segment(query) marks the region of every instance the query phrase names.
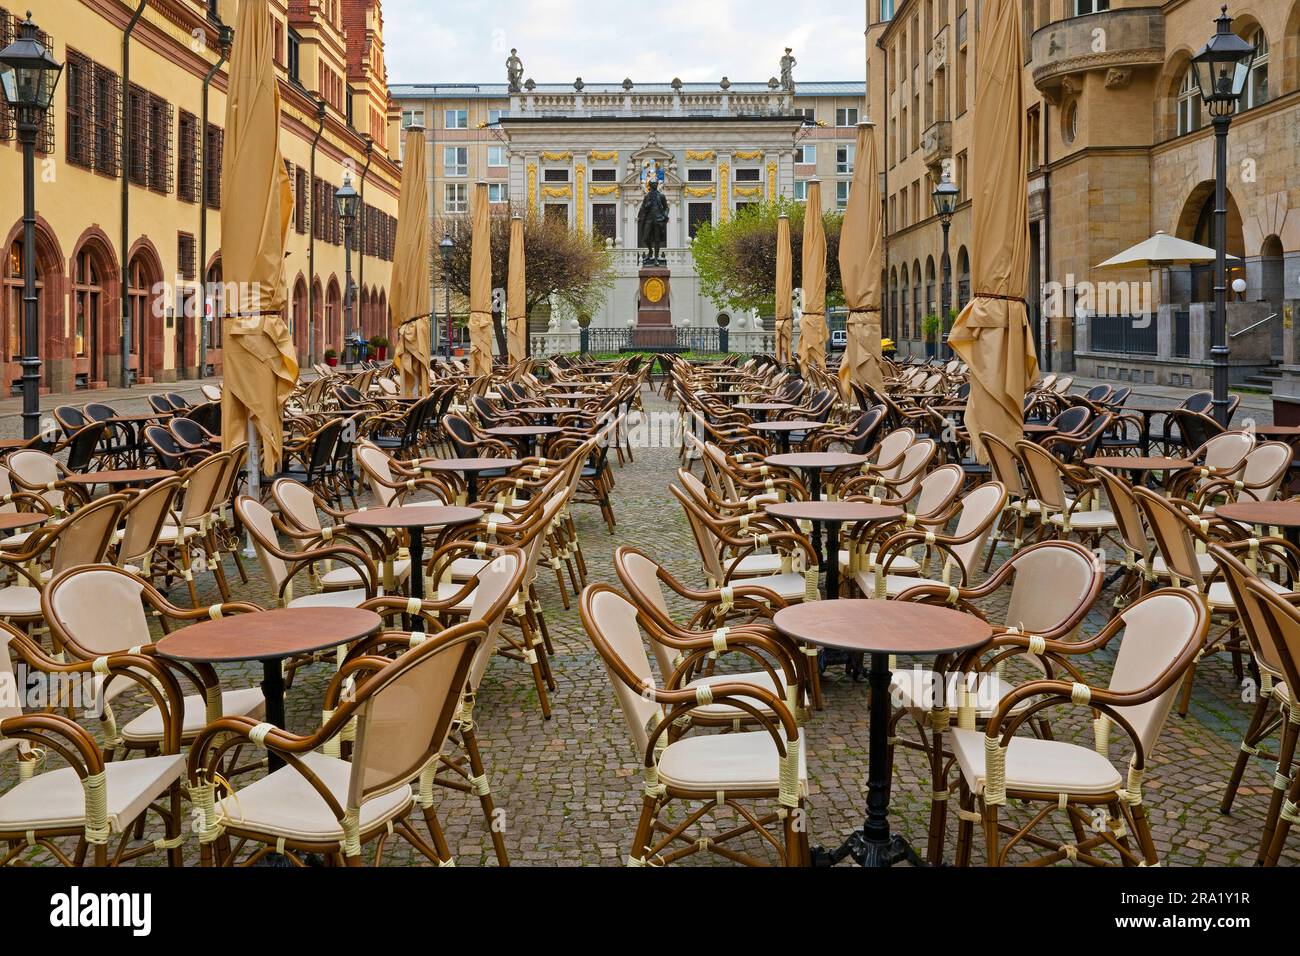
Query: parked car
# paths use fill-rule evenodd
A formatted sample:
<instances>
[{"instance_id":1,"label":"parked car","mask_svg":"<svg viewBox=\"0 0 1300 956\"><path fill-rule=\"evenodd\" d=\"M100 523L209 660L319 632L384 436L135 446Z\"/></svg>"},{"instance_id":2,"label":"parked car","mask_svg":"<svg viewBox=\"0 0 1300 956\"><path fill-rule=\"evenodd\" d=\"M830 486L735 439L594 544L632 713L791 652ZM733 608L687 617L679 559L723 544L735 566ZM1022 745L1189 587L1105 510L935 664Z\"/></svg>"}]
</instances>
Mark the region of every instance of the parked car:
<instances>
[{"instance_id":1,"label":"parked car","mask_svg":"<svg viewBox=\"0 0 1300 956\"><path fill-rule=\"evenodd\" d=\"M847 331L844 329L832 330L830 341L830 349L833 351L843 351L847 345Z\"/></svg>"}]
</instances>

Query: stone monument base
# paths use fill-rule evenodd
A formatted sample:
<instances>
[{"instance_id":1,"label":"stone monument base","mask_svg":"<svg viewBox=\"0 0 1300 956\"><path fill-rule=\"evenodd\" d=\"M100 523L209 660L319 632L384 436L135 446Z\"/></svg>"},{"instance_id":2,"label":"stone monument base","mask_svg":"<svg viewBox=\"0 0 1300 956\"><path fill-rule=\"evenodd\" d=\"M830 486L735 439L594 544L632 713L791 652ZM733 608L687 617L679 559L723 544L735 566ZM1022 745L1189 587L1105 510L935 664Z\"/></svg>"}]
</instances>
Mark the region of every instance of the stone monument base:
<instances>
[{"instance_id":1,"label":"stone monument base","mask_svg":"<svg viewBox=\"0 0 1300 956\"><path fill-rule=\"evenodd\" d=\"M631 347L639 349L671 349L676 347L676 334L671 322L670 288L670 271L665 265L643 265L638 274L638 290L637 323L631 334Z\"/></svg>"}]
</instances>

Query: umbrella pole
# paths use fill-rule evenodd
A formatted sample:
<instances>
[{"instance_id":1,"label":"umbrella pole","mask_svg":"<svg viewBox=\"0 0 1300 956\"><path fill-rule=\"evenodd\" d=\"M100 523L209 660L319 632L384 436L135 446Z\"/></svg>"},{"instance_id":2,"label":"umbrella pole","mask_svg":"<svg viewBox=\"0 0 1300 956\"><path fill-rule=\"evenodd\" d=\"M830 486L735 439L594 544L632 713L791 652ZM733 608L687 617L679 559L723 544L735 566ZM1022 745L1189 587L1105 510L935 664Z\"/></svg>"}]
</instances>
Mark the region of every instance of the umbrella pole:
<instances>
[{"instance_id":1,"label":"umbrella pole","mask_svg":"<svg viewBox=\"0 0 1300 956\"><path fill-rule=\"evenodd\" d=\"M261 487L260 448L254 424L251 417L247 424L248 466L248 489L251 497L260 502L261 498ZM251 533L246 532L246 537L244 551L244 556L250 558L255 556Z\"/></svg>"}]
</instances>

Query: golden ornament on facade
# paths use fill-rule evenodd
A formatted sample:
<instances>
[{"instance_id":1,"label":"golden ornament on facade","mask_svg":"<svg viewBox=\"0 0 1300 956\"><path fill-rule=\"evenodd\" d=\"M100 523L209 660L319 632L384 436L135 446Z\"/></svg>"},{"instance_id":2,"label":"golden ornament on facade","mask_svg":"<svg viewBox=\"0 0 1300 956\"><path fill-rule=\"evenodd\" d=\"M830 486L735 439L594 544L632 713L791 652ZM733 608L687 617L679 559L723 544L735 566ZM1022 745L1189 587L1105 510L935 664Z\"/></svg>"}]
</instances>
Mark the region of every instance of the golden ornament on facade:
<instances>
[{"instance_id":1,"label":"golden ornament on facade","mask_svg":"<svg viewBox=\"0 0 1300 956\"><path fill-rule=\"evenodd\" d=\"M580 234L585 231L584 190L586 171L586 166L579 162L575 167L575 189L577 213L577 230Z\"/></svg>"},{"instance_id":2,"label":"golden ornament on facade","mask_svg":"<svg viewBox=\"0 0 1300 956\"><path fill-rule=\"evenodd\" d=\"M733 154L734 158L738 160L750 161L757 160L762 160L764 153L760 150L754 150L750 151L738 151Z\"/></svg>"},{"instance_id":3,"label":"golden ornament on facade","mask_svg":"<svg viewBox=\"0 0 1300 956\"><path fill-rule=\"evenodd\" d=\"M712 161L716 156L715 150L697 150L687 149L685 153L687 161Z\"/></svg>"},{"instance_id":4,"label":"golden ornament on facade","mask_svg":"<svg viewBox=\"0 0 1300 956\"><path fill-rule=\"evenodd\" d=\"M594 185L590 187L590 194L593 196L609 196L617 194L619 186L614 185Z\"/></svg>"},{"instance_id":5,"label":"golden ornament on facade","mask_svg":"<svg viewBox=\"0 0 1300 956\"><path fill-rule=\"evenodd\" d=\"M528 207L532 210L536 210L537 206L537 166L536 162L529 162L527 170L527 199Z\"/></svg>"},{"instance_id":6,"label":"golden ornament on facade","mask_svg":"<svg viewBox=\"0 0 1300 956\"><path fill-rule=\"evenodd\" d=\"M758 186L736 186L735 193L737 197L753 198L762 196L762 187Z\"/></svg>"},{"instance_id":7,"label":"golden ornament on facade","mask_svg":"<svg viewBox=\"0 0 1300 956\"><path fill-rule=\"evenodd\" d=\"M573 155L571 151L558 151L554 152L541 152L541 159L546 162L567 162L571 161Z\"/></svg>"},{"instance_id":8,"label":"golden ornament on facade","mask_svg":"<svg viewBox=\"0 0 1300 956\"><path fill-rule=\"evenodd\" d=\"M730 198L729 194L730 182L730 164L724 161L719 164L720 201L718 213L720 222L726 221L729 217L729 210Z\"/></svg>"},{"instance_id":9,"label":"golden ornament on facade","mask_svg":"<svg viewBox=\"0 0 1300 956\"><path fill-rule=\"evenodd\" d=\"M599 150L591 150L588 154L588 159L593 162L604 161L615 161L618 157L618 150L603 151Z\"/></svg>"},{"instance_id":10,"label":"golden ornament on facade","mask_svg":"<svg viewBox=\"0 0 1300 956\"><path fill-rule=\"evenodd\" d=\"M694 198L713 197L715 194L715 187L711 186L703 187L688 187L683 188L685 193L689 197Z\"/></svg>"},{"instance_id":11,"label":"golden ornament on facade","mask_svg":"<svg viewBox=\"0 0 1300 956\"><path fill-rule=\"evenodd\" d=\"M651 303L658 303L664 296L666 292L666 286L662 279L655 277L650 277L644 282L642 291L645 299Z\"/></svg>"},{"instance_id":12,"label":"golden ornament on facade","mask_svg":"<svg viewBox=\"0 0 1300 956\"><path fill-rule=\"evenodd\" d=\"M774 202L776 198L777 163L773 160L769 160L767 166L767 197L769 202Z\"/></svg>"},{"instance_id":13,"label":"golden ornament on facade","mask_svg":"<svg viewBox=\"0 0 1300 956\"><path fill-rule=\"evenodd\" d=\"M542 195L544 199L569 199L572 195L572 191L570 186L566 185L564 186L545 186L542 190Z\"/></svg>"}]
</instances>

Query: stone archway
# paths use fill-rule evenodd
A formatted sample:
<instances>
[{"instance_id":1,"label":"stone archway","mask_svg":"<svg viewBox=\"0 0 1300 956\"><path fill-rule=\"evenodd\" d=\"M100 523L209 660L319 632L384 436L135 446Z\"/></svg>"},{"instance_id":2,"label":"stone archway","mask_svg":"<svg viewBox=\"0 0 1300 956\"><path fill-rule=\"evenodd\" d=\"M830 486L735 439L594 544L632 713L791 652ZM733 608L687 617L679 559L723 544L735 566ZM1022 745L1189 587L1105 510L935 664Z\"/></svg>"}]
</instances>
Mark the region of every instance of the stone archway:
<instances>
[{"instance_id":1,"label":"stone archway","mask_svg":"<svg viewBox=\"0 0 1300 956\"><path fill-rule=\"evenodd\" d=\"M291 332L295 348L300 364L307 362L307 350L309 317L308 316L308 291L304 276L300 273L297 277L293 287L291 313Z\"/></svg>"},{"instance_id":2,"label":"stone archway","mask_svg":"<svg viewBox=\"0 0 1300 956\"><path fill-rule=\"evenodd\" d=\"M164 312L167 307L167 301L158 301L162 280L162 265L156 249L148 239L140 238L132 247L128 262L128 302L131 318L131 365L139 381L150 382L159 380L164 369ZM183 326L184 316L174 317L174 327L179 329Z\"/></svg>"},{"instance_id":3,"label":"stone archway","mask_svg":"<svg viewBox=\"0 0 1300 956\"><path fill-rule=\"evenodd\" d=\"M325 306L325 319L323 328L321 349L333 348L339 351L339 325L341 317L341 287L336 277L331 276L327 288Z\"/></svg>"},{"instance_id":4,"label":"stone archway","mask_svg":"<svg viewBox=\"0 0 1300 956\"><path fill-rule=\"evenodd\" d=\"M118 263L111 243L103 231L93 227L85 232L75 247L69 262L70 295L69 304L74 386L80 388L97 388L106 386L111 381L120 382L121 283Z\"/></svg>"},{"instance_id":5,"label":"stone archway","mask_svg":"<svg viewBox=\"0 0 1300 956\"><path fill-rule=\"evenodd\" d=\"M1215 187L1213 180L1206 180L1193 187L1184 203L1175 227L1175 236L1212 248L1216 246L1214 229ZM1188 267L1170 268L1170 292L1172 301L1208 302L1213 300L1213 263ZM1229 282L1237 270L1244 272L1245 247L1241 214L1231 190L1227 189L1227 230L1226 253L1241 260L1236 263L1229 261Z\"/></svg>"},{"instance_id":6,"label":"stone archway","mask_svg":"<svg viewBox=\"0 0 1300 956\"><path fill-rule=\"evenodd\" d=\"M35 252L38 335L37 355L42 361L40 372L41 386L54 391L67 391L71 381L67 368L63 330L65 284L64 257L54 233L47 223L38 217L35 238ZM25 351L25 328L23 230L20 220L11 229L5 241L3 267L3 298L0 303L0 365L3 369L4 395L18 394L22 371L19 361Z\"/></svg>"}]
</instances>

